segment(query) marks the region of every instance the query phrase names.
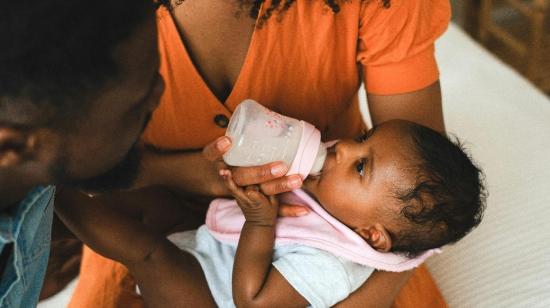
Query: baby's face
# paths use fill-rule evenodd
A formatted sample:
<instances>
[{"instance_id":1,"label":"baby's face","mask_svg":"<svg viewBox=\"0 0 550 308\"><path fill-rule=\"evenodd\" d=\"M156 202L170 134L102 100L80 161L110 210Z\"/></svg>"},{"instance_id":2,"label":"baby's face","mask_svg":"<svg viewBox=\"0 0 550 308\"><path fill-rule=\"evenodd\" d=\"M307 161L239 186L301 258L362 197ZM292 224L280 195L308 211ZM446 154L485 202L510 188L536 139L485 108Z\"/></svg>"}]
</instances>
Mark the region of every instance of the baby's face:
<instances>
[{"instance_id":1,"label":"baby's face","mask_svg":"<svg viewBox=\"0 0 550 308\"><path fill-rule=\"evenodd\" d=\"M399 210L397 201L393 193L396 188L406 188L414 183L413 173L411 168L414 155L410 149L411 140L402 121L390 121L368 131L366 135L356 140L342 140L328 150L327 158L320 176L306 178L304 188L313 195L328 212L352 229L378 223L388 226L392 224L392 209L397 214Z\"/></svg>"}]
</instances>

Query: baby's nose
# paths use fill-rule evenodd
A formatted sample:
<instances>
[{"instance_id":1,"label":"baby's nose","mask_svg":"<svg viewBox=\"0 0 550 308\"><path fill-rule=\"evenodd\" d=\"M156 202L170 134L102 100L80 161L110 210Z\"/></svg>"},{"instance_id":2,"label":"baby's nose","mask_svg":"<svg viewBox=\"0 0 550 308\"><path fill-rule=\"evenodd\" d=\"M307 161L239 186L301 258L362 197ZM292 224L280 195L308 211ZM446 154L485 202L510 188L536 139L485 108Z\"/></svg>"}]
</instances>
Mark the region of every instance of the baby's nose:
<instances>
[{"instance_id":1,"label":"baby's nose","mask_svg":"<svg viewBox=\"0 0 550 308\"><path fill-rule=\"evenodd\" d=\"M354 146L355 146L354 142L350 142L349 140L343 140L339 142L338 142L335 147L336 157L336 163L340 163L346 160L346 158L350 156L354 151Z\"/></svg>"}]
</instances>

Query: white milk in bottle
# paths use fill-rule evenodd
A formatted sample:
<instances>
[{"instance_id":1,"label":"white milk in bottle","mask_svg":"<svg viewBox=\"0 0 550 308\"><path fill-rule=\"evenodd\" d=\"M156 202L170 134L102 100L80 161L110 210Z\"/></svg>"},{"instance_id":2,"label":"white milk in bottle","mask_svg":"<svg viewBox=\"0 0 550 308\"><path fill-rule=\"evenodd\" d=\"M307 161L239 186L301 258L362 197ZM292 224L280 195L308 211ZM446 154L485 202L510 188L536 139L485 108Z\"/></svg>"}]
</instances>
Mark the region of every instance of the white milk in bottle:
<instances>
[{"instance_id":1,"label":"white milk in bottle","mask_svg":"<svg viewBox=\"0 0 550 308\"><path fill-rule=\"evenodd\" d=\"M288 174L301 174L303 179L309 174L316 174L322 169L326 156L326 147L320 140L320 132L309 123L281 115L266 108L252 100L245 100L238 105L230 120L226 134L232 141L232 147L223 157L224 161L230 166L256 166L275 161L282 161L290 167Z\"/></svg>"}]
</instances>

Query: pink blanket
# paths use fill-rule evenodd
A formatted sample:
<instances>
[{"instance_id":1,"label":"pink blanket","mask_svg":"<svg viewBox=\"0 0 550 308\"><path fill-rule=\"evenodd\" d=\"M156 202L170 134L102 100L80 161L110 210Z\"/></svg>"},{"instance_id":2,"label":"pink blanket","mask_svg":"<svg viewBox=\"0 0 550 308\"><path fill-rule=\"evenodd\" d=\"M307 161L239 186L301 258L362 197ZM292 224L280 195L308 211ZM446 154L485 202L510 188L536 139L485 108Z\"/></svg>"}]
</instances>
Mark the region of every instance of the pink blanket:
<instances>
[{"instance_id":1,"label":"pink blanket","mask_svg":"<svg viewBox=\"0 0 550 308\"><path fill-rule=\"evenodd\" d=\"M427 258L435 253L440 253L439 248L427 251L415 258L409 258L391 253L382 253L375 250L363 240L360 236L326 212L315 200L302 190L296 190L281 196L281 203L300 204L311 208L311 213L301 217L283 217L278 219L276 230L276 244L282 245L291 244L298 244L317 248L354 262L382 270L398 272L408 270L418 266ZM237 244L245 219L235 200L229 199L217 199L211 202L207 215L206 224L208 229L215 238L222 242Z\"/></svg>"}]
</instances>

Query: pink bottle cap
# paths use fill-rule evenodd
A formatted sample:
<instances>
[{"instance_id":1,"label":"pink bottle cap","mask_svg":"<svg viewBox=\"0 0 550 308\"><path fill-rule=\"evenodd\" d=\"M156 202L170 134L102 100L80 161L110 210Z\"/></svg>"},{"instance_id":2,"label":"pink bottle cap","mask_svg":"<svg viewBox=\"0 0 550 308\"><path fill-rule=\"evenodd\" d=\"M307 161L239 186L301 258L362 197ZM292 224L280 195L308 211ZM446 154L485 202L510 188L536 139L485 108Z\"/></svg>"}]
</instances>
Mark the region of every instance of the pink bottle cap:
<instances>
[{"instance_id":1,"label":"pink bottle cap","mask_svg":"<svg viewBox=\"0 0 550 308\"><path fill-rule=\"evenodd\" d=\"M302 133L300 141L297 152L288 172L287 175L298 174L304 179L308 176L315 161L321 140L320 130L318 130L312 125L304 121L300 121L302 128Z\"/></svg>"}]
</instances>

